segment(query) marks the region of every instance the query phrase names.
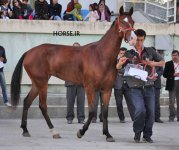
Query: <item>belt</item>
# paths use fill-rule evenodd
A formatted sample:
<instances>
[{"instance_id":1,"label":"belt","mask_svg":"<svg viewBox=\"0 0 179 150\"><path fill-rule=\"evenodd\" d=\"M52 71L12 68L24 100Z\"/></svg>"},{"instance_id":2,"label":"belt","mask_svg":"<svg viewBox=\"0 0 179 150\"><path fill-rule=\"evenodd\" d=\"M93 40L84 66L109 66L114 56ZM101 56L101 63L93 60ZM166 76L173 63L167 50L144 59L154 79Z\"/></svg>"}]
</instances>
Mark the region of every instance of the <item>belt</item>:
<instances>
[{"instance_id":1,"label":"belt","mask_svg":"<svg viewBox=\"0 0 179 150\"><path fill-rule=\"evenodd\" d=\"M118 73L119 76L123 76L123 74Z\"/></svg>"},{"instance_id":2,"label":"belt","mask_svg":"<svg viewBox=\"0 0 179 150\"><path fill-rule=\"evenodd\" d=\"M148 85L146 86L147 85L139 87L140 89L151 88L149 87L154 87L154 85Z\"/></svg>"}]
</instances>

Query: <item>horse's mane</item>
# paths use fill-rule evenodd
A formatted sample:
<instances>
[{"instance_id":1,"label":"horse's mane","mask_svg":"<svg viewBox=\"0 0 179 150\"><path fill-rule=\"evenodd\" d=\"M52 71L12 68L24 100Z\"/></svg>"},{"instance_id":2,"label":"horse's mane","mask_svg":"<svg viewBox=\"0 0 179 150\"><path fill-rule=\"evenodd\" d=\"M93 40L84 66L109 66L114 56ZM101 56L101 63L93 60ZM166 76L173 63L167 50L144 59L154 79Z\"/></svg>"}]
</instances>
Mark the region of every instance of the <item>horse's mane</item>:
<instances>
[{"instance_id":1,"label":"horse's mane","mask_svg":"<svg viewBox=\"0 0 179 150\"><path fill-rule=\"evenodd\" d=\"M115 22L117 19L117 17L116 17L112 24L110 28L112 28L114 26Z\"/></svg>"}]
</instances>

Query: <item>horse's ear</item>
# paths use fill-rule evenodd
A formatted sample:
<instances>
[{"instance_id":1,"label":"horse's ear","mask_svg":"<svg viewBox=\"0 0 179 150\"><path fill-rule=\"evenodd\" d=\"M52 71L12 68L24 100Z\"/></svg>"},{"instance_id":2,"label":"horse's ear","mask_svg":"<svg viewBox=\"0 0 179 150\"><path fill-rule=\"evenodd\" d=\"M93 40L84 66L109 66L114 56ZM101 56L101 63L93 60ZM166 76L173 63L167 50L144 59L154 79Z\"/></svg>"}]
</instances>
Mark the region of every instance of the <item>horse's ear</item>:
<instances>
[{"instance_id":1,"label":"horse's ear","mask_svg":"<svg viewBox=\"0 0 179 150\"><path fill-rule=\"evenodd\" d=\"M132 16L133 12L133 8L132 6L129 12L129 15Z\"/></svg>"},{"instance_id":2,"label":"horse's ear","mask_svg":"<svg viewBox=\"0 0 179 150\"><path fill-rule=\"evenodd\" d=\"M123 6L121 6L119 12L121 16L124 12L124 10Z\"/></svg>"}]
</instances>

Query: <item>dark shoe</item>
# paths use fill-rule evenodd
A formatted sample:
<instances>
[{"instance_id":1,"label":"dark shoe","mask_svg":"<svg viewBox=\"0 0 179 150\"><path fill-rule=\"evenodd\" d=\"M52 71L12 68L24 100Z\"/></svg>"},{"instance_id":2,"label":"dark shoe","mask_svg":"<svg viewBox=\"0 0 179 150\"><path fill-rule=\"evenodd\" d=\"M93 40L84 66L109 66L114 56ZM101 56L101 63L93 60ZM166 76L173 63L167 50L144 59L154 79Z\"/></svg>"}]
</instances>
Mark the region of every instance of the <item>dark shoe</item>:
<instances>
[{"instance_id":1,"label":"dark shoe","mask_svg":"<svg viewBox=\"0 0 179 150\"><path fill-rule=\"evenodd\" d=\"M179 122L179 118L177 118L178 123Z\"/></svg>"},{"instance_id":2,"label":"dark shoe","mask_svg":"<svg viewBox=\"0 0 179 150\"><path fill-rule=\"evenodd\" d=\"M100 122L103 122L103 120L104 119L100 118Z\"/></svg>"},{"instance_id":3,"label":"dark shoe","mask_svg":"<svg viewBox=\"0 0 179 150\"><path fill-rule=\"evenodd\" d=\"M134 140L137 144L138 142L139 144L141 136L141 132L137 133L135 133Z\"/></svg>"},{"instance_id":4,"label":"dark shoe","mask_svg":"<svg viewBox=\"0 0 179 150\"><path fill-rule=\"evenodd\" d=\"M159 123L163 123L164 122L160 119L155 119L155 122Z\"/></svg>"},{"instance_id":5,"label":"dark shoe","mask_svg":"<svg viewBox=\"0 0 179 150\"><path fill-rule=\"evenodd\" d=\"M174 122L174 118L169 118L169 122Z\"/></svg>"},{"instance_id":6,"label":"dark shoe","mask_svg":"<svg viewBox=\"0 0 179 150\"><path fill-rule=\"evenodd\" d=\"M74 122L71 120L67 120L67 124L72 124Z\"/></svg>"},{"instance_id":7,"label":"dark shoe","mask_svg":"<svg viewBox=\"0 0 179 150\"><path fill-rule=\"evenodd\" d=\"M120 120L120 123L125 123L125 120Z\"/></svg>"},{"instance_id":8,"label":"dark shoe","mask_svg":"<svg viewBox=\"0 0 179 150\"><path fill-rule=\"evenodd\" d=\"M78 121L79 124L85 124L85 121L83 120Z\"/></svg>"},{"instance_id":9,"label":"dark shoe","mask_svg":"<svg viewBox=\"0 0 179 150\"><path fill-rule=\"evenodd\" d=\"M153 143L153 141L150 137L148 138L144 138L143 136L143 140L144 142Z\"/></svg>"},{"instance_id":10,"label":"dark shoe","mask_svg":"<svg viewBox=\"0 0 179 150\"><path fill-rule=\"evenodd\" d=\"M95 123L96 123L96 118L95 117L91 119L93 120L90 122Z\"/></svg>"}]
</instances>

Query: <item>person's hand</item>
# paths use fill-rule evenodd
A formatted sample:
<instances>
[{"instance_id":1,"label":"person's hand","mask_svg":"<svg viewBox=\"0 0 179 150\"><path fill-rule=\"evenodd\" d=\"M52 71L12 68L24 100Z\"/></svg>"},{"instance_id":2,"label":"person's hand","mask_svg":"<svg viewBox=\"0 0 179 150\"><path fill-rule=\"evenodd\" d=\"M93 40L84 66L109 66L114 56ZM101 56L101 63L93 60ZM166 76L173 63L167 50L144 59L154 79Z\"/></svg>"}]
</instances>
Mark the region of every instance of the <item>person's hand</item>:
<instances>
[{"instance_id":1,"label":"person's hand","mask_svg":"<svg viewBox=\"0 0 179 150\"><path fill-rule=\"evenodd\" d=\"M179 77L179 73L174 73L174 77Z\"/></svg>"},{"instance_id":2,"label":"person's hand","mask_svg":"<svg viewBox=\"0 0 179 150\"><path fill-rule=\"evenodd\" d=\"M128 58L124 57L123 57L119 59L119 63L122 65L126 62Z\"/></svg>"},{"instance_id":3,"label":"person's hand","mask_svg":"<svg viewBox=\"0 0 179 150\"><path fill-rule=\"evenodd\" d=\"M149 76L148 75L148 79L155 81L156 81L158 76L155 75L151 77Z\"/></svg>"},{"instance_id":4,"label":"person's hand","mask_svg":"<svg viewBox=\"0 0 179 150\"><path fill-rule=\"evenodd\" d=\"M0 57L0 61L3 62L4 60L4 58L2 57Z\"/></svg>"},{"instance_id":5,"label":"person's hand","mask_svg":"<svg viewBox=\"0 0 179 150\"><path fill-rule=\"evenodd\" d=\"M147 59L143 61L143 64L151 66L151 67L155 67L155 62L153 61L151 61Z\"/></svg>"},{"instance_id":6,"label":"person's hand","mask_svg":"<svg viewBox=\"0 0 179 150\"><path fill-rule=\"evenodd\" d=\"M131 46L135 46L137 41L135 38L131 37L131 41L130 39L129 44Z\"/></svg>"},{"instance_id":7,"label":"person's hand","mask_svg":"<svg viewBox=\"0 0 179 150\"><path fill-rule=\"evenodd\" d=\"M6 15L6 11L3 11L3 15Z\"/></svg>"},{"instance_id":8,"label":"person's hand","mask_svg":"<svg viewBox=\"0 0 179 150\"><path fill-rule=\"evenodd\" d=\"M149 66L154 67L155 67L155 62L153 61L149 61L148 64Z\"/></svg>"},{"instance_id":9,"label":"person's hand","mask_svg":"<svg viewBox=\"0 0 179 150\"><path fill-rule=\"evenodd\" d=\"M135 46L137 42L137 37L135 33L133 32L135 31L131 31L131 37L129 42L130 46Z\"/></svg>"},{"instance_id":10,"label":"person's hand","mask_svg":"<svg viewBox=\"0 0 179 150\"><path fill-rule=\"evenodd\" d=\"M8 11L9 16L11 17L13 15L12 11Z\"/></svg>"},{"instance_id":11,"label":"person's hand","mask_svg":"<svg viewBox=\"0 0 179 150\"><path fill-rule=\"evenodd\" d=\"M118 64L117 62L116 68L118 69L122 68L122 65L129 59L125 57L121 57L123 58L120 58Z\"/></svg>"}]
</instances>

